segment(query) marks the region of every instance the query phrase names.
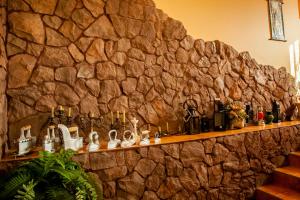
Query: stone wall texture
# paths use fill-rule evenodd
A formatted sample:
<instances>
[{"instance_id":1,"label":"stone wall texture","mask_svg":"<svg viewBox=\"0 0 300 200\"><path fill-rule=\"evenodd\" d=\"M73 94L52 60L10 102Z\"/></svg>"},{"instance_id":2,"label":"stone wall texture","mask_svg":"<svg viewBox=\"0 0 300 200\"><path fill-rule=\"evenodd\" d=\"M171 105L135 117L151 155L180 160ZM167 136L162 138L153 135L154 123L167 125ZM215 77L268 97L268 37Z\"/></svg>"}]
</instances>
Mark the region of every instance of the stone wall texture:
<instances>
[{"instance_id":1,"label":"stone wall texture","mask_svg":"<svg viewBox=\"0 0 300 200\"><path fill-rule=\"evenodd\" d=\"M3 147L7 140L7 122L8 124L7 117L7 100L6 96L7 76L7 60L5 44L6 36L6 2L5 0L1 0L0 3L0 160L2 156Z\"/></svg>"},{"instance_id":2,"label":"stone wall texture","mask_svg":"<svg viewBox=\"0 0 300 200\"><path fill-rule=\"evenodd\" d=\"M37 127L47 119L47 115L53 106L61 105L73 107L75 113L84 115L92 112L97 116L102 115L108 124L110 111L126 110L130 117L135 116L139 119L141 125L150 124L157 126L168 121L171 129L177 129L178 124L182 122L183 113L182 104L186 99L192 96L199 105L199 113L211 116L213 111L213 101L215 97L219 97L223 100L228 99L245 102L251 102L253 106L261 105L269 109L271 100L275 99L279 101L283 111L289 107L294 100L295 90L294 81L284 68L276 69L270 66L258 64L247 52L240 53L230 46L219 41L206 42L200 39L196 40L189 36L181 23L169 17L156 7L152 0L45 0L41 1L29 0L15 0L8 2L7 9L8 13L7 18L8 30L6 47L8 59L8 117L10 128L10 140L19 136L18 128L27 123L33 123L34 133L40 132Z\"/></svg>"},{"instance_id":3,"label":"stone wall texture","mask_svg":"<svg viewBox=\"0 0 300 200\"><path fill-rule=\"evenodd\" d=\"M147 147L143 147L131 150L119 150L111 152L95 153L81 155L76 158L81 163L83 167L97 174L103 183L104 199L141 199L146 200L173 199L184 200L182 199L214 200L218 199L222 200L253 199L256 187L261 185L266 182L275 168L283 165L286 159L286 155L300 147L300 126L298 126L278 128L256 132L251 132L238 135L222 137L196 141Z\"/></svg>"}]
</instances>

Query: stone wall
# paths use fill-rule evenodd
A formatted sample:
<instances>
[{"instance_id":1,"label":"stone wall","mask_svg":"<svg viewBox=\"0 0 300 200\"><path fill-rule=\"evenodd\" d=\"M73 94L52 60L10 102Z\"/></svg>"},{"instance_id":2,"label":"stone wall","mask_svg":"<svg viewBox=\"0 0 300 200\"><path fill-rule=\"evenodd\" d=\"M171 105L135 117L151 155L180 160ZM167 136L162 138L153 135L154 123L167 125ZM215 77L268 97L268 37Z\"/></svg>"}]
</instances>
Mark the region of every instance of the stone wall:
<instances>
[{"instance_id":1,"label":"stone wall","mask_svg":"<svg viewBox=\"0 0 300 200\"><path fill-rule=\"evenodd\" d=\"M7 139L7 103L6 92L7 78L6 80L7 74L7 60L5 47L6 33L6 2L5 0L1 0L0 3L0 160L2 156L2 152Z\"/></svg>"},{"instance_id":2,"label":"stone wall","mask_svg":"<svg viewBox=\"0 0 300 200\"><path fill-rule=\"evenodd\" d=\"M171 129L177 129L182 120L183 114L182 103L191 95L199 104L199 113L211 116L213 111L213 101L215 97L219 97L223 100L228 99L245 102L250 102L255 106L259 104L269 109L272 98L280 101L283 111L291 105L295 94L294 79L282 68L278 70L270 66L260 65L246 52L240 53L230 46L219 41L205 42L201 39L195 40L187 34L185 29L180 22L170 18L160 10L156 9L152 0L48 0L41 1L28 0L9 1L8 8L8 31L6 47L9 61L8 80L8 87L9 105L8 116L10 128L10 139L18 137L19 126L29 123L33 124L34 134L39 133L41 127L52 107L59 105L70 106L75 110L75 114L83 115L93 112L96 116L103 115L108 128L110 111L126 110L130 117L137 116L141 125L150 124L157 126L168 121Z\"/></svg>"},{"instance_id":3,"label":"stone wall","mask_svg":"<svg viewBox=\"0 0 300 200\"><path fill-rule=\"evenodd\" d=\"M256 187L261 185L266 182L275 168L283 165L285 161L285 156L294 151L300 147L300 126L278 128L256 132L245 133L243 134L175 144L170 144L138 148L134 150L117 150L112 152L92 153L79 156L75 159L82 163L83 167L96 173L103 182L104 195L104 199L142 199L146 200L167 199L173 199L184 200L182 199L214 200L218 199L222 200L251 199L254 195Z\"/></svg>"}]
</instances>

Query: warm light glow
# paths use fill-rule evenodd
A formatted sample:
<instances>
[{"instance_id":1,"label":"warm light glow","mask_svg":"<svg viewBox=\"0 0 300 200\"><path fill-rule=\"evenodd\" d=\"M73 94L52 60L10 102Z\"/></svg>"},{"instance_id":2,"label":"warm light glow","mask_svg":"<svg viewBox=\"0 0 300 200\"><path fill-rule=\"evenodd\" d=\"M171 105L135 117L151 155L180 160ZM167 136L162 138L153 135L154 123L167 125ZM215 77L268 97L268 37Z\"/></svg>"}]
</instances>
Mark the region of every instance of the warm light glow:
<instances>
[{"instance_id":1,"label":"warm light glow","mask_svg":"<svg viewBox=\"0 0 300 200\"><path fill-rule=\"evenodd\" d=\"M295 61L294 50L294 46L292 45L291 44L289 48L290 60L290 71L291 75L295 77L296 74L295 69Z\"/></svg>"}]
</instances>

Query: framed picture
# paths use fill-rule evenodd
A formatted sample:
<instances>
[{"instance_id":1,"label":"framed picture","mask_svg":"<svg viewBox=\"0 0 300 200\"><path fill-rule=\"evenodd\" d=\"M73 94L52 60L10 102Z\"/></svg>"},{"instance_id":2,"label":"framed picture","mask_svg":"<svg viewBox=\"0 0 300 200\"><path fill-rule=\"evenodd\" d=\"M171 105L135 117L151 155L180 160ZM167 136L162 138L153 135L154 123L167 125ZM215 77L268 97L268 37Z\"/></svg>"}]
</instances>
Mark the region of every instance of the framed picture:
<instances>
[{"instance_id":1,"label":"framed picture","mask_svg":"<svg viewBox=\"0 0 300 200\"><path fill-rule=\"evenodd\" d=\"M286 41L285 34L284 26L283 13L282 7L283 5L283 1L281 0L268 0L269 12L269 16L271 35L271 40L282 41Z\"/></svg>"}]
</instances>

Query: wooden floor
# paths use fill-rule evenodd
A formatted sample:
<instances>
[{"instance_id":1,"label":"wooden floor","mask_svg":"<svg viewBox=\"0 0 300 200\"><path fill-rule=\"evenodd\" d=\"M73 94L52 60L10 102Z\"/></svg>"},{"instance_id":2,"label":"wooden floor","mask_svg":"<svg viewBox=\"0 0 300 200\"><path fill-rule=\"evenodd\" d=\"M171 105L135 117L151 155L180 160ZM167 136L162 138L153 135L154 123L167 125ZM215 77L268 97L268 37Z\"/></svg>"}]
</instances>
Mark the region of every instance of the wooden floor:
<instances>
[{"instance_id":1,"label":"wooden floor","mask_svg":"<svg viewBox=\"0 0 300 200\"><path fill-rule=\"evenodd\" d=\"M256 199L259 200L300 200L300 152L294 152L289 155L289 166L284 167L276 169L274 174L273 175L273 181L271 184L262 186L257 189L256 194Z\"/></svg>"}]
</instances>

